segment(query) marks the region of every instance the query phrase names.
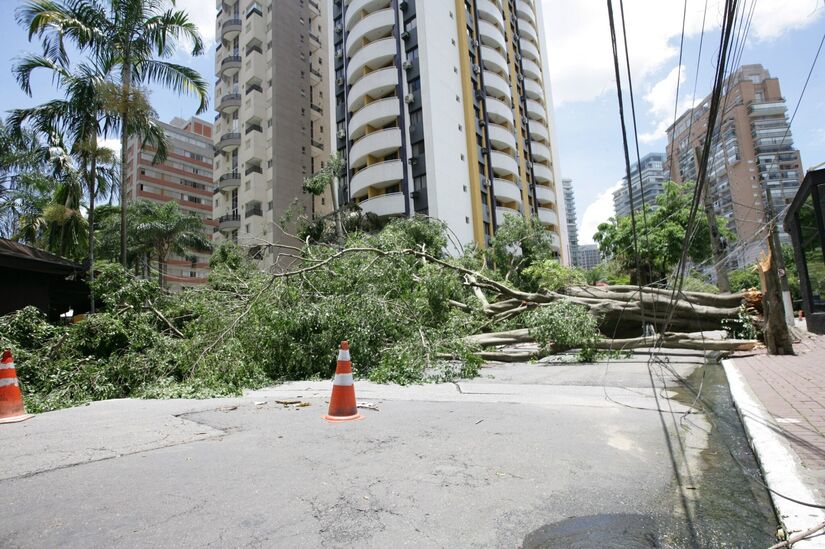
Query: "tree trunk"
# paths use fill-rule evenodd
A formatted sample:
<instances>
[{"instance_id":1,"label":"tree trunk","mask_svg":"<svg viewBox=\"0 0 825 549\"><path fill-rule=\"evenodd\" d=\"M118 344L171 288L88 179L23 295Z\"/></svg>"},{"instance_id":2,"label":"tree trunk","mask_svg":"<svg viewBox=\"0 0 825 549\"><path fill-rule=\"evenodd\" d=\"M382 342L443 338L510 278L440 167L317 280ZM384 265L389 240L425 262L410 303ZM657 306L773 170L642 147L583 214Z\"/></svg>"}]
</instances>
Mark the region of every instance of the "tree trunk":
<instances>
[{"instance_id":1,"label":"tree trunk","mask_svg":"<svg viewBox=\"0 0 825 549\"><path fill-rule=\"evenodd\" d=\"M727 268L725 264L725 257L712 199L708 186L706 184L703 189L703 193L704 208L708 223L714 260L714 267L717 279L717 285L722 293L730 293L730 285L727 272ZM697 162L700 163L701 153L701 149L696 147L694 156ZM727 156L726 158L726 171L727 169Z\"/></svg>"},{"instance_id":2,"label":"tree trunk","mask_svg":"<svg viewBox=\"0 0 825 549\"><path fill-rule=\"evenodd\" d=\"M158 280L159 286L162 290L164 287L164 273L166 261L166 253L159 251L158 254Z\"/></svg>"},{"instance_id":3,"label":"tree trunk","mask_svg":"<svg viewBox=\"0 0 825 549\"><path fill-rule=\"evenodd\" d=\"M763 275L764 289L762 301L765 320L765 339L769 354L776 355L793 355L794 351L790 334L785 318L784 304L782 298L782 290L777 267L776 254L782 252L776 249L773 234L774 227L768 237L770 256L760 266Z\"/></svg>"},{"instance_id":4,"label":"tree trunk","mask_svg":"<svg viewBox=\"0 0 825 549\"><path fill-rule=\"evenodd\" d=\"M120 194L120 228L121 232L120 237L120 250L121 262L124 268L127 268L127 251L126 204L127 192L125 179L126 175L127 148L128 142L128 112L129 98L131 83L131 67L129 61L129 55L126 55L122 66L122 86L121 123Z\"/></svg>"},{"instance_id":5,"label":"tree trunk","mask_svg":"<svg viewBox=\"0 0 825 549\"><path fill-rule=\"evenodd\" d=\"M88 174L89 203L88 218L89 228L88 233L89 241L88 245L89 267L90 297L90 313L94 315L95 311L94 278L94 222L96 190L97 162L97 135L95 134L92 138L91 156L90 167Z\"/></svg>"},{"instance_id":6,"label":"tree trunk","mask_svg":"<svg viewBox=\"0 0 825 549\"><path fill-rule=\"evenodd\" d=\"M343 229L340 211L338 205L337 187L336 183L338 179L337 177L330 178L330 186L332 205L333 206L336 236L340 244L343 242Z\"/></svg>"}]
</instances>

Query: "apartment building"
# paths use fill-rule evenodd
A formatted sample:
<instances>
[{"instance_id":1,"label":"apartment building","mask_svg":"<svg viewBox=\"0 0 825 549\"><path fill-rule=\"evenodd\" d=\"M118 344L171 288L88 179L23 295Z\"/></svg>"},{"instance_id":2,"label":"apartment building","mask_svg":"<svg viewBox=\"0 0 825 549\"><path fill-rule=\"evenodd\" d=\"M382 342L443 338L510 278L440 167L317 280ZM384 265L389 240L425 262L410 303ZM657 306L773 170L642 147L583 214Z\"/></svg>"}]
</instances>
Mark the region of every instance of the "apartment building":
<instances>
[{"instance_id":1,"label":"apartment building","mask_svg":"<svg viewBox=\"0 0 825 549\"><path fill-rule=\"evenodd\" d=\"M127 202L140 199L161 202L176 201L185 212L194 213L202 217L210 236L217 223L212 220L212 190L213 184L212 157L213 151L212 140L213 124L194 117L185 120L177 117L167 123L156 121L164 130L168 143L168 158L164 163L153 164L155 149L148 146L143 147L139 138L130 138L127 144L126 173L125 179ZM168 288L175 289L194 286L205 283L208 273L209 254L192 252L195 261L181 257L172 257L167 260L165 283Z\"/></svg>"},{"instance_id":2,"label":"apartment building","mask_svg":"<svg viewBox=\"0 0 825 549\"><path fill-rule=\"evenodd\" d=\"M292 224L282 225L286 216L310 215L329 206L329 196L316 199L302 191L303 179L319 170L330 155L332 132L329 121L330 91L328 53L328 2L309 0L218 0L215 68L217 77L214 94L216 105L214 173L215 177L214 216L218 223L215 241L229 240L254 249L264 264L271 264L277 256L277 250L266 243L296 243L287 234L295 230Z\"/></svg>"},{"instance_id":3,"label":"apartment building","mask_svg":"<svg viewBox=\"0 0 825 549\"><path fill-rule=\"evenodd\" d=\"M656 199L664 191L664 183L668 178L664 153L650 153L641 158L641 162L634 162L631 167L631 174L633 197L633 205L631 205L630 194L628 189L626 176L622 178L622 185L613 195L615 214L617 218L630 215L631 211L640 211L643 204L654 210L657 206Z\"/></svg>"},{"instance_id":4,"label":"apartment building","mask_svg":"<svg viewBox=\"0 0 825 549\"><path fill-rule=\"evenodd\" d=\"M562 179L562 184L564 196L564 207L567 232L567 246L569 262L574 265L578 265L579 261L578 256L578 240L577 217L573 184L572 179Z\"/></svg>"},{"instance_id":5,"label":"apartment building","mask_svg":"<svg viewBox=\"0 0 825 549\"><path fill-rule=\"evenodd\" d=\"M587 270L593 269L596 266L601 262L601 255L597 245L593 244L588 245L583 245L579 246L579 254L577 266Z\"/></svg>"},{"instance_id":6,"label":"apartment building","mask_svg":"<svg viewBox=\"0 0 825 549\"><path fill-rule=\"evenodd\" d=\"M537 217L551 233L563 262L566 258L566 222L559 219L562 208L557 202L558 161L553 130L550 85L539 0L332 0L336 148L347 160L347 170L339 189L342 202L356 203L363 211L383 217L423 214L443 220L464 244L473 242L483 247L508 215Z\"/></svg>"},{"instance_id":7,"label":"apartment building","mask_svg":"<svg viewBox=\"0 0 825 549\"><path fill-rule=\"evenodd\" d=\"M727 80L722 101L722 110L712 137L711 156L708 167L708 183L716 212L736 236L736 242L728 243L729 267L736 267L753 263L765 246L765 232L761 230L765 220L766 193L770 195L775 213L781 214L792 200L802 181L803 173L799 151L795 149L787 115L787 108L778 81L761 65L744 65ZM672 179L679 182L695 180L698 172L698 153L702 147L707 130L710 101L709 95L696 107L682 114L668 130L667 162ZM779 223L780 228L785 215L780 215Z\"/></svg>"}]
</instances>

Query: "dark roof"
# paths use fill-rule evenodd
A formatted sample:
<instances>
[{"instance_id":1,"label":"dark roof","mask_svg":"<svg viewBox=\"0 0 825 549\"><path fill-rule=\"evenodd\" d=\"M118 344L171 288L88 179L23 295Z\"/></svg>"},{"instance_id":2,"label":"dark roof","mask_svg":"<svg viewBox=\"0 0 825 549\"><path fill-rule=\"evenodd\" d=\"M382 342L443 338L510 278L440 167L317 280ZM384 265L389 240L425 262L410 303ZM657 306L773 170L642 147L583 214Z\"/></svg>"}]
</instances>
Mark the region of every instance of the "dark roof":
<instances>
[{"instance_id":1,"label":"dark roof","mask_svg":"<svg viewBox=\"0 0 825 549\"><path fill-rule=\"evenodd\" d=\"M7 239L0 239L0 267L11 268L21 270L57 274L68 274L85 271L84 267L80 264L42 250Z\"/></svg>"}]
</instances>

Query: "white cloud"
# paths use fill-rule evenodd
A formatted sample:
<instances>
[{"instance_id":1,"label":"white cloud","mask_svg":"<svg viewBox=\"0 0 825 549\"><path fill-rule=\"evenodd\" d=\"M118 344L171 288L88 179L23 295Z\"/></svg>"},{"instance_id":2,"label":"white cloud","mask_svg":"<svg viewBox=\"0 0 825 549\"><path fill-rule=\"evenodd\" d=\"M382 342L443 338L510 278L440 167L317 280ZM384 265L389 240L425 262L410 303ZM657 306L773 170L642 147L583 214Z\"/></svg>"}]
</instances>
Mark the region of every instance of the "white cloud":
<instances>
[{"instance_id":1,"label":"white cloud","mask_svg":"<svg viewBox=\"0 0 825 549\"><path fill-rule=\"evenodd\" d=\"M120 156L121 148L121 143L119 138L108 138L99 140L98 145L100 147L111 149L118 158Z\"/></svg>"},{"instance_id":2,"label":"white cloud","mask_svg":"<svg viewBox=\"0 0 825 549\"><path fill-rule=\"evenodd\" d=\"M189 18L198 28L204 43L204 47L208 52L208 49L214 46L215 40L216 18L216 12L213 3L208 0L176 0L176 8L187 12ZM191 51L191 44L182 43L179 46L181 53L188 56Z\"/></svg>"},{"instance_id":3,"label":"white cloud","mask_svg":"<svg viewBox=\"0 0 825 549\"><path fill-rule=\"evenodd\" d=\"M557 106L569 102L590 101L615 88L615 79L606 6L603 2L592 0L572 2L568 0L544 0L543 13L554 99ZM624 4L629 40L629 49L635 88L646 89L647 79L678 58L682 19L683 3L670 0L629 0ZM825 10L818 6L822 0L773 0L756 3L749 40L764 41L776 38L791 30L812 24L821 18ZM704 2L689 2L685 25L685 33L688 38L697 36L701 32ZM706 31L720 28L723 0L708 0ZM616 11L617 39L621 58L624 58L618 7Z\"/></svg>"},{"instance_id":4,"label":"white cloud","mask_svg":"<svg viewBox=\"0 0 825 549\"><path fill-rule=\"evenodd\" d=\"M598 225L605 222L615 214L613 198L613 193L621 187L623 182L619 181L603 192L591 203L586 208L583 215L579 229L579 244L594 244L593 236L597 231Z\"/></svg>"}]
</instances>

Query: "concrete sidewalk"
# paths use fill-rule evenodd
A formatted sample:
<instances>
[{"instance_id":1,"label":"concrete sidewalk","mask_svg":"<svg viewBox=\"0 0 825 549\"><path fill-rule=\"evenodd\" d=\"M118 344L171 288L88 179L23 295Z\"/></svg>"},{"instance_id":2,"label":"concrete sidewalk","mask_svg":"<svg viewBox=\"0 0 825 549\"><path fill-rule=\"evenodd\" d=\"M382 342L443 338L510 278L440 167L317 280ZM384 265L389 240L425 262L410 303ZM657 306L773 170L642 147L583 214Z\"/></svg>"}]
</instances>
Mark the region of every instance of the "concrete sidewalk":
<instances>
[{"instance_id":1,"label":"concrete sidewalk","mask_svg":"<svg viewBox=\"0 0 825 549\"><path fill-rule=\"evenodd\" d=\"M807 339L795 345L796 356L769 356L763 351L756 354L723 361L733 397L768 484L774 492L802 501L825 505L825 335ZM793 502L773 492L774 504L790 533L803 531L825 521L825 511ZM794 546L809 548L825 546L825 531L810 540Z\"/></svg>"}]
</instances>

